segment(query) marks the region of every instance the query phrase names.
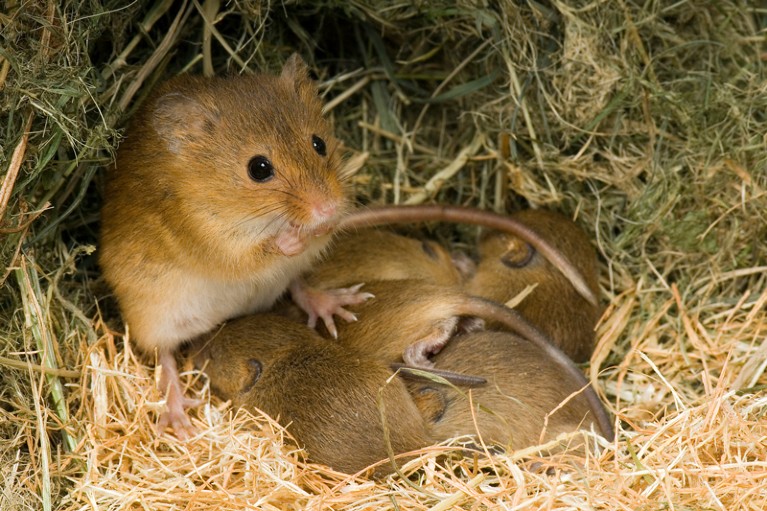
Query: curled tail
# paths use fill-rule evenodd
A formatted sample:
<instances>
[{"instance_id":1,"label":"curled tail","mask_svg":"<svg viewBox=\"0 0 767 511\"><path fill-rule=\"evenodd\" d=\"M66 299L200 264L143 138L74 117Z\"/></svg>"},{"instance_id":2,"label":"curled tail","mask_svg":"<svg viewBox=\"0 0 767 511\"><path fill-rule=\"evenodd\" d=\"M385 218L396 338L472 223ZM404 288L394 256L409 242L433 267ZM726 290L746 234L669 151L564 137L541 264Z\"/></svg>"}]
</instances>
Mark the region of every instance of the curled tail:
<instances>
[{"instance_id":1,"label":"curled tail","mask_svg":"<svg viewBox=\"0 0 767 511\"><path fill-rule=\"evenodd\" d=\"M457 206L431 205L401 206L385 206L367 209L361 209L351 213L340 221L338 228L343 229L359 227L370 227L380 225L433 221L474 224L512 234L520 238L532 246L567 278L581 296L593 305L597 306L597 298L581 273L564 254L539 235L535 230L513 218L481 209Z\"/></svg>"},{"instance_id":2,"label":"curled tail","mask_svg":"<svg viewBox=\"0 0 767 511\"><path fill-rule=\"evenodd\" d=\"M615 435L611 419L594 389L581 371L577 368L572 360L563 352L542 332L516 311L504 306L483 298L470 296L466 305L460 307L459 315L475 316L500 323L510 330L539 347L548 355L580 386L584 389L584 395L588 402L597 424L606 440L612 441Z\"/></svg>"}]
</instances>

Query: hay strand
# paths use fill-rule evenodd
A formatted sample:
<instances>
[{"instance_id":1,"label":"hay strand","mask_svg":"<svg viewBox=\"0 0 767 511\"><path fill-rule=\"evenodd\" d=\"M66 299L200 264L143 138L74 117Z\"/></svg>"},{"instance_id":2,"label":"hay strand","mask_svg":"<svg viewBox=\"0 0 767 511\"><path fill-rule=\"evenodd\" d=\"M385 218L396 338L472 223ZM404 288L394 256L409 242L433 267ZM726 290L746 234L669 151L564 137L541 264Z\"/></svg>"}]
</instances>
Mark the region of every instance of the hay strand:
<instances>
[{"instance_id":1,"label":"hay strand","mask_svg":"<svg viewBox=\"0 0 767 511\"><path fill-rule=\"evenodd\" d=\"M442 2L402 3L293 1L278 5L251 0L131 2L110 11L99 2L10 2L0 17L0 127L0 249L4 270L0 286L0 508L13 510L226 509L649 509L749 511L766 508L767 410L767 141L763 123L767 104L767 11L753 3L731 0L716 2ZM594 355L585 371L615 417L616 441L607 443L587 431L557 439L557 445L587 441L592 449L542 456L546 446L463 457L460 439L420 450L398 466L400 472L378 481L309 463L273 418L239 410L211 396L204 376L185 366L187 391L206 403L192 412L199 435L186 444L153 429L162 400L154 385L154 371L137 358L89 247L97 246L103 175L129 116L159 81L182 72L217 74L277 70L294 50L302 54L318 76L327 115L354 156L347 166L360 204L437 203L507 210L544 206L567 213L592 235L600 255L602 316ZM431 234L462 249L473 245L477 233L468 227L434 226Z\"/></svg>"}]
</instances>

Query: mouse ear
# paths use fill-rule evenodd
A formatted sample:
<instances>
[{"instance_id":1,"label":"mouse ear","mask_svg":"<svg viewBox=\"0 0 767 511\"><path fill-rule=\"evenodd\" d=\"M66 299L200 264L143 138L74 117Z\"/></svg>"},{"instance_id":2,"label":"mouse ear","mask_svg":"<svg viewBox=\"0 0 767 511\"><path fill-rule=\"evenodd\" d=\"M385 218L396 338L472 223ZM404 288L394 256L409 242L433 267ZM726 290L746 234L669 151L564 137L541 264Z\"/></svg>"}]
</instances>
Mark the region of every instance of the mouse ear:
<instances>
[{"instance_id":1,"label":"mouse ear","mask_svg":"<svg viewBox=\"0 0 767 511\"><path fill-rule=\"evenodd\" d=\"M217 110L205 106L195 99L180 93L174 92L163 95L156 100L151 121L154 129L166 142L169 151L179 154L184 146L212 133L220 117Z\"/></svg>"},{"instance_id":2,"label":"mouse ear","mask_svg":"<svg viewBox=\"0 0 767 511\"><path fill-rule=\"evenodd\" d=\"M369 157L369 152L362 152L364 153L359 153L341 162L342 167L338 171L339 176L345 179L351 178L354 175L363 167Z\"/></svg>"},{"instance_id":3,"label":"mouse ear","mask_svg":"<svg viewBox=\"0 0 767 511\"><path fill-rule=\"evenodd\" d=\"M314 83L309 76L309 69L306 63L298 53L293 53L289 58L284 65L280 75L280 79L293 86L300 92L307 92L317 96L317 89Z\"/></svg>"}]
</instances>

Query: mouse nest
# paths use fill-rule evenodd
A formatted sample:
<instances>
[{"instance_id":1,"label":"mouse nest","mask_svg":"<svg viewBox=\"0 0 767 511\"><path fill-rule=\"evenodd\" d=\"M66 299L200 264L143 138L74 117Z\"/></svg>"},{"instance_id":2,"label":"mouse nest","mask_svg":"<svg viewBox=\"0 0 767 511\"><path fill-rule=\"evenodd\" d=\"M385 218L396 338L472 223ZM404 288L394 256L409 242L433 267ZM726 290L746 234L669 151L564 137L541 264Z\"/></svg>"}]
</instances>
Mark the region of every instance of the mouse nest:
<instances>
[{"instance_id":1,"label":"mouse nest","mask_svg":"<svg viewBox=\"0 0 767 511\"><path fill-rule=\"evenodd\" d=\"M767 477L767 374L767 12L755 2L542 1L538 2L341 2L176 1L86 2L9 2L0 17L1 186L0 191L0 465L2 510L233 509L705 509L767 509L764 481ZM188 391L206 401L192 415L201 435L187 444L153 430L160 398L154 388L155 371L135 358L95 261L103 176L131 111L160 80L182 72L240 73L260 69L278 70L291 53L298 50L317 74L330 118L352 154L370 154L353 182L358 203L442 203L470 205L500 211L542 206L566 213L591 235L600 257L601 299L607 306L597 331L598 345L587 371L616 420L618 435L614 443L588 437L595 450L584 457L568 452L545 459L549 470L538 469L536 450L461 458L450 445L432 446L390 478L377 482L306 463L272 419L236 411L210 395L203 376L191 369L185 375ZM470 246L475 229L435 224L429 234L455 246Z\"/></svg>"}]
</instances>

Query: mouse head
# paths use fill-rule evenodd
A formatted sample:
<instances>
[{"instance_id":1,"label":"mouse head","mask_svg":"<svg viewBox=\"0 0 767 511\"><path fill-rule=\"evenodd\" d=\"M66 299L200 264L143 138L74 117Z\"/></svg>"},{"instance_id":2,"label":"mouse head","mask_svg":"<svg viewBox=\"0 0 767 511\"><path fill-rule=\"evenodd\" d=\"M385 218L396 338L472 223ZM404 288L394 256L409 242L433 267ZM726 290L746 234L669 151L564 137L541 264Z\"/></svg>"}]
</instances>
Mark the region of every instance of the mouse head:
<instances>
[{"instance_id":1,"label":"mouse head","mask_svg":"<svg viewBox=\"0 0 767 511\"><path fill-rule=\"evenodd\" d=\"M208 375L212 388L220 397L238 402L244 402L254 390L263 385L262 378L273 378L272 373L278 372L284 361L291 358L294 352L315 339L324 342L317 333L306 326L276 315L264 313L243 317L226 323L216 331L196 342L193 351L195 365L203 370Z\"/></svg>"},{"instance_id":2,"label":"mouse head","mask_svg":"<svg viewBox=\"0 0 767 511\"><path fill-rule=\"evenodd\" d=\"M340 144L323 114L317 87L309 78L307 66L295 53L287 62L279 76L264 74L209 78L180 76L163 85L148 106L148 123L159 137L158 151L168 172L157 177L183 214L191 215L212 230L218 229L230 236L276 236L287 231L292 234L287 239L300 244L304 239L327 231L346 205L345 184L348 178L343 169ZM282 252L288 253L293 249L283 240Z\"/></svg>"},{"instance_id":3,"label":"mouse head","mask_svg":"<svg viewBox=\"0 0 767 511\"><path fill-rule=\"evenodd\" d=\"M227 323L205 339L200 339L194 353L195 365L205 372L215 393L225 399L231 399L236 406L255 407L274 415L284 414L293 409L300 409L307 402L319 401L321 395L340 382L348 380L355 381L369 373L380 373L382 381L392 374L387 368L360 361L360 356L348 356L345 348L322 338L316 331L303 324L275 314L263 313L245 316ZM356 386L349 381L350 388Z\"/></svg>"}]
</instances>

